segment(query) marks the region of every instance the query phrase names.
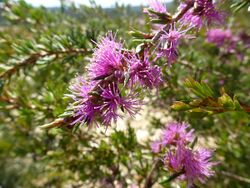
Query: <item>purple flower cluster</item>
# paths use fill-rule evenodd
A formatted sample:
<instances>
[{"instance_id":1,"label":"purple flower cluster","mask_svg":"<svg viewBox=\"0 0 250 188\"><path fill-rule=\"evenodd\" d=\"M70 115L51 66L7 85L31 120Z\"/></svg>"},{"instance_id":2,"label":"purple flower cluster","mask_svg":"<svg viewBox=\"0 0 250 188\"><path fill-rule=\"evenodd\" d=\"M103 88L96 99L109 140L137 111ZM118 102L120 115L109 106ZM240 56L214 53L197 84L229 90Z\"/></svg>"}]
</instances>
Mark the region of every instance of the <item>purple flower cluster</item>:
<instances>
[{"instance_id":1,"label":"purple flower cluster","mask_svg":"<svg viewBox=\"0 0 250 188\"><path fill-rule=\"evenodd\" d=\"M166 169L174 173L178 173L182 174L182 179L183 177L187 181L189 185L193 184L196 180L204 183L207 177L208 178L214 174L212 167L218 163L211 162L211 160L213 153L212 151L202 148L197 149L193 149L189 146L194 140L194 136L193 134L194 130L187 130L189 126L187 123L179 123L173 122L168 124L163 132L161 139L157 141L152 143L151 147L153 152L156 153L162 152L166 152L163 159L164 163Z\"/></svg>"},{"instance_id":2,"label":"purple flower cluster","mask_svg":"<svg viewBox=\"0 0 250 188\"><path fill-rule=\"evenodd\" d=\"M169 66L170 65L174 62L175 62L178 56L178 54L177 49L181 39L188 39L192 38L191 36L186 34L186 33L190 28L184 30L183 31L181 26L179 29L177 29L175 24L171 24L169 30L167 31L163 31L163 33L160 38L158 44L158 57L163 57L167 58L168 62Z\"/></svg>"},{"instance_id":3,"label":"purple flower cluster","mask_svg":"<svg viewBox=\"0 0 250 188\"><path fill-rule=\"evenodd\" d=\"M151 89L156 88L162 83L161 74L161 69L150 61L150 58L147 52L141 57L137 55L132 51L124 50L122 43L116 41L111 33L110 33L98 43L88 68L88 76L85 80L83 77L78 77L70 87L71 97L75 102L71 104L71 109L73 109L73 119L72 125L79 124L85 124L89 125L96 124L104 124L107 128L112 122L116 122L119 117L121 117L121 112L126 112L133 117L138 111L142 103L137 93L138 87Z\"/></svg>"},{"instance_id":4,"label":"purple flower cluster","mask_svg":"<svg viewBox=\"0 0 250 188\"><path fill-rule=\"evenodd\" d=\"M161 140L159 140L155 142L152 143L151 147L153 152L157 153L159 152L168 145L176 145L180 144L185 145L188 143L192 142L194 138L193 135L194 130L187 131L187 128L190 126L186 123L182 123L170 122L172 123L168 123L165 129L162 134Z\"/></svg>"},{"instance_id":5,"label":"purple flower cluster","mask_svg":"<svg viewBox=\"0 0 250 188\"><path fill-rule=\"evenodd\" d=\"M167 59L167 61L168 65L169 65L173 64L176 60L178 56L178 51L177 49L181 39L188 39L191 37L185 33L193 27L188 27L184 29L183 29L184 24L180 24L175 22L169 12L167 12L167 9L160 0L150 0L149 3L149 8L145 9L144 13L147 13L152 20L159 20L163 21L158 23L162 25L157 25L156 30L156 34L160 34L160 35L157 40L158 41L153 41L156 43L157 57L157 58L161 58L162 57ZM167 25L163 25L161 24L166 24L167 22ZM153 14L151 10L155 11L153 12Z\"/></svg>"},{"instance_id":6,"label":"purple flower cluster","mask_svg":"<svg viewBox=\"0 0 250 188\"><path fill-rule=\"evenodd\" d=\"M137 57L139 56L135 55L131 56L128 60L128 61L130 65L129 70L130 68L129 75L130 76L129 85L133 86L137 83L146 88L151 88L149 89L157 88L162 84L161 73L161 68L156 65L152 65L152 63L150 61L149 56L147 52L145 52L142 58L144 58L142 60Z\"/></svg>"},{"instance_id":7,"label":"purple flower cluster","mask_svg":"<svg viewBox=\"0 0 250 188\"><path fill-rule=\"evenodd\" d=\"M182 178L183 178L187 181L189 185L191 185L196 181L200 181L201 183L205 183L205 180L209 177L213 176L214 174L214 170L213 172L212 167L216 165L217 163L211 161L212 155L213 157L213 152L209 150L203 148L195 150L192 150L188 148L183 147L182 145L178 145L175 149L174 151L169 151L165 157L164 160L165 165L167 169L168 170L175 173L178 173L182 172L183 174Z\"/></svg>"},{"instance_id":8,"label":"purple flower cluster","mask_svg":"<svg viewBox=\"0 0 250 188\"><path fill-rule=\"evenodd\" d=\"M155 42L155 37L153 37L153 42L158 45L156 46L157 54L157 59L162 57L167 59L168 65L172 65L176 61L178 57L178 46L181 39L188 39L193 38L185 33L191 29L195 27L199 29L205 24L218 23L222 23L224 19L224 14L216 9L215 4L212 0L187 0L180 4L178 8L178 13L173 16L168 13L166 8L160 0L149 0L149 8L143 11L148 14L152 22L160 24L157 28L156 36L160 34Z\"/></svg>"},{"instance_id":9,"label":"purple flower cluster","mask_svg":"<svg viewBox=\"0 0 250 188\"><path fill-rule=\"evenodd\" d=\"M192 6L184 15L180 21L184 24L199 28L197 29L200 29L204 24L205 23L209 25L213 23L214 24L222 24L225 16L224 17L224 13L221 12L216 9L215 4L214 2L213 4L213 0L197 0L193 1L186 1L186 3L181 3L178 9L180 11L184 9L191 4Z\"/></svg>"},{"instance_id":10,"label":"purple flower cluster","mask_svg":"<svg viewBox=\"0 0 250 188\"><path fill-rule=\"evenodd\" d=\"M234 52L236 47L237 41L238 41L237 37L233 36L233 35L229 29L225 30L221 29L211 29L207 32L206 36L207 42L213 43L219 48L223 47L227 52Z\"/></svg>"},{"instance_id":11,"label":"purple flower cluster","mask_svg":"<svg viewBox=\"0 0 250 188\"><path fill-rule=\"evenodd\" d=\"M144 89L151 89L158 88L162 83L162 75L160 67L153 64L154 60L162 57L166 58L169 65L173 64L176 60L178 56L178 45L182 39L191 39L190 35L186 34L191 28L196 27L200 28L204 22L221 22L222 18L222 14L216 10L214 3L210 0L188 0L180 5L178 15L171 16L164 5L160 0L149 0L150 7L145 12L154 20L163 21L158 23L163 24L158 30L154 36L148 35L145 39L152 39L152 43L144 45L140 54L137 54L133 51L124 49L123 44L115 39L115 37L110 33L99 42L94 50L93 56L87 69L88 73L86 79L82 77L77 78L70 88L71 96L74 101L69 108L73 114L73 120L72 125L79 124L85 124L89 125L96 124L104 124L107 128L112 122L116 122L119 117L122 117L121 112L125 112L132 116L136 114L140 108L142 102L137 91ZM208 40L219 45L230 37L222 34L216 38L218 32L208 34ZM159 142L155 144L155 148L165 147L169 143ZM156 52L153 61L150 55L152 51L152 47L155 47ZM189 141L182 141L184 143Z\"/></svg>"}]
</instances>

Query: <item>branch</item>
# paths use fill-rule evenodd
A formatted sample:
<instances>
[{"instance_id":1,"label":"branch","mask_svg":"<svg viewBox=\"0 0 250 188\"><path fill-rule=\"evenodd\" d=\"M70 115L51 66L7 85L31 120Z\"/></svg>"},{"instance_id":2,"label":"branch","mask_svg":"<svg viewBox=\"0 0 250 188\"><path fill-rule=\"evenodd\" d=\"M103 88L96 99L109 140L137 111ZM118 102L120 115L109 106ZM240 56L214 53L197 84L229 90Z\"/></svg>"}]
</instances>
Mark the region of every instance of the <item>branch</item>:
<instances>
[{"instance_id":1,"label":"branch","mask_svg":"<svg viewBox=\"0 0 250 188\"><path fill-rule=\"evenodd\" d=\"M91 53L92 52L85 49L68 49L70 50L60 51L46 51L45 53L43 52L31 54L30 57L29 57L20 63L17 64L13 67L9 69L0 75L0 79L1 79L12 76L14 74L20 70L21 69L29 65L34 65L38 60L47 56L53 56L53 55L57 56L65 54L78 54L82 53L82 54L86 55Z\"/></svg>"},{"instance_id":2,"label":"branch","mask_svg":"<svg viewBox=\"0 0 250 188\"><path fill-rule=\"evenodd\" d=\"M172 22L176 22L180 20L188 10L194 6L194 2L192 2L188 4L187 3L186 7L181 10L173 16Z\"/></svg>"},{"instance_id":3,"label":"branch","mask_svg":"<svg viewBox=\"0 0 250 188\"><path fill-rule=\"evenodd\" d=\"M0 102L6 103L12 106L7 107L5 106L6 109L11 109L20 108L21 107L17 101L15 99L7 97L2 95L1 97L0 95ZM1 110L1 106L0 108Z\"/></svg>"},{"instance_id":4,"label":"branch","mask_svg":"<svg viewBox=\"0 0 250 188\"><path fill-rule=\"evenodd\" d=\"M185 8L184 8L173 16L173 20L172 18L171 23L173 23L179 21L183 16L194 4L194 2L187 4ZM165 31L169 29L169 24L167 24L164 28L157 33L152 39L153 43L155 43L161 36L164 32Z\"/></svg>"},{"instance_id":5,"label":"branch","mask_svg":"<svg viewBox=\"0 0 250 188\"><path fill-rule=\"evenodd\" d=\"M241 106L245 112L250 113L250 106L248 106L242 103L240 103Z\"/></svg>"},{"instance_id":6,"label":"branch","mask_svg":"<svg viewBox=\"0 0 250 188\"><path fill-rule=\"evenodd\" d=\"M45 130L48 130L52 128L58 128L66 124L67 124L72 121L72 117L68 117L64 118L58 118L52 122L38 127Z\"/></svg>"},{"instance_id":7,"label":"branch","mask_svg":"<svg viewBox=\"0 0 250 188\"><path fill-rule=\"evenodd\" d=\"M158 159L154 162L153 166L148 175L146 178L144 186L144 188L151 188L156 181L157 180L153 180L153 175L154 177L155 171L157 171L159 169L161 162L161 161L162 160Z\"/></svg>"},{"instance_id":8,"label":"branch","mask_svg":"<svg viewBox=\"0 0 250 188\"><path fill-rule=\"evenodd\" d=\"M223 175L234 179L245 183L250 184L250 179L248 179L248 178L237 175L230 172L222 171L221 174Z\"/></svg>"}]
</instances>

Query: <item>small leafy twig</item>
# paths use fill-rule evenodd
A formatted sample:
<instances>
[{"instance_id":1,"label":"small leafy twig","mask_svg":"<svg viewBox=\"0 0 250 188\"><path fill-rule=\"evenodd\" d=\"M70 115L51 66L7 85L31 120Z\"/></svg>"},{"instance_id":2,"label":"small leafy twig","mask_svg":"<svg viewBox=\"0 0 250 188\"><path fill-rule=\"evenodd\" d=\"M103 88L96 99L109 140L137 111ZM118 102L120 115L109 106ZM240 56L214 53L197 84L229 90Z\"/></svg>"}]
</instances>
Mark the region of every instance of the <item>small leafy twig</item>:
<instances>
[{"instance_id":1,"label":"small leafy twig","mask_svg":"<svg viewBox=\"0 0 250 188\"><path fill-rule=\"evenodd\" d=\"M59 55L68 54L78 54L82 53L82 54L86 55L91 53L92 52L85 49L68 49L70 50L58 51L52 51L40 52L32 54L26 59L23 61L17 64L13 67L9 69L0 75L0 79L7 78L19 71L21 69L30 65L34 65L39 59L49 56L54 56L58 57Z\"/></svg>"},{"instance_id":2,"label":"small leafy twig","mask_svg":"<svg viewBox=\"0 0 250 188\"><path fill-rule=\"evenodd\" d=\"M153 34L149 34L143 33L137 30L130 32L131 35L140 40L143 39L146 41L148 41L144 39L148 39L151 43L150 46L158 41L161 36L165 31L169 30L171 22L172 23L174 23L180 20L183 16L194 4L194 2L190 2L190 3L186 5L187 6L178 12L172 17L171 15L166 14L164 15L168 15L168 21L162 29L154 35ZM158 17L159 15L155 13L157 12L154 12ZM163 22L165 22L165 19L167 18L164 18ZM151 10L149 9L149 11L153 11ZM146 46L148 47L147 44ZM163 14L162 12L161 14ZM152 40L149 40L150 39Z\"/></svg>"},{"instance_id":3,"label":"small leafy twig","mask_svg":"<svg viewBox=\"0 0 250 188\"><path fill-rule=\"evenodd\" d=\"M173 110L182 111L189 111L193 113L193 115L197 115L200 114L198 117L207 115L212 114L222 113L230 111L243 111L247 113L249 113L250 111L250 107L246 105L241 103L237 100L236 96L232 97L227 94L223 88L222 87L220 91L221 95L222 96L218 97L213 93L215 93L206 83L202 82L198 82L192 79L193 78L187 78L184 84L186 88L190 89L191 91L197 98L190 98L187 102L183 101L175 101L171 107Z\"/></svg>"},{"instance_id":4,"label":"small leafy twig","mask_svg":"<svg viewBox=\"0 0 250 188\"><path fill-rule=\"evenodd\" d=\"M231 5L231 8L235 10L233 11L236 12L247 6L250 6L250 0L240 0L242 1L237 1Z\"/></svg>"}]
</instances>

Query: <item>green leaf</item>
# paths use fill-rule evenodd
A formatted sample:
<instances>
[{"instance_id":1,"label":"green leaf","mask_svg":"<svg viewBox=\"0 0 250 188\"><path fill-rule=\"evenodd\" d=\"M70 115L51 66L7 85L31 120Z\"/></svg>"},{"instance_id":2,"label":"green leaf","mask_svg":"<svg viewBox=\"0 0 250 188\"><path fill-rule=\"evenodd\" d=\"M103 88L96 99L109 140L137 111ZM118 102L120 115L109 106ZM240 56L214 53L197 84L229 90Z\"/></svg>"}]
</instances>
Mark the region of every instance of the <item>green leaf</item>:
<instances>
[{"instance_id":1,"label":"green leaf","mask_svg":"<svg viewBox=\"0 0 250 188\"><path fill-rule=\"evenodd\" d=\"M197 96L201 98L213 97L214 95L213 91L212 90L205 82L200 82L200 83L194 80L194 79L190 77L186 79L184 83L184 86L191 89L192 92Z\"/></svg>"},{"instance_id":2,"label":"green leaf","mask_svg":"<svg viewBox=\"0 0 250 188\"><path fill-rule=\"evenodd\" d=\"M168 21L167 20L159 19L151 19L150 22L154 24L163 24L163 25L168 23Z\"/></svg>"},{"instance_id":3,"label":"green leaf","mask_svg":"<svg viewBox=\"0 0 250 188\"><path fill-rule=\"evenodd\" d=\"M192 110L189 114L190 117L196 119L200 119L206 117L208 114L209 116L209 113L205 111L196 110Z\"/></svg>"},{"instance_id":4,"label":"green leaf","mask_svg":"<svg viewBox=\"0 0 250 188\"><path fill-rule=\"evenodd\" d=\"M152 9L148 8L147 10L152 14L156 15L157 16L163 20L167 21L168 24L172 19L172 17L168 12L164 13L155 11Z\"/></svg>"},{"instance_id":5,"label":"green leaf","mask_svg":"<svg viewBox=\"0 0 250 188\"><path fill-rule=\"evenodd\" d=\"M183 174L183 171L176 173L172 175L168 178L167 179L160 182L160 184L165 185L163 184L167 184L178 177Z\"/></svg>"},{"instance_id":6,"label":"green leaf","mask_svg":"<svg viewBox=\"0 0 250 188\"><path fill-rule=\"evenodd\" d=\"M198 139L197 135L194 140L191 144L190 147L193 149L196 144L198 140Z\"/></svg>"},{"instance_id":7,"label":"green leaf","mask_svg":"<svg viewBox=\"0 0 250 188\"><path fill-rule=\"evenodd\" d=\"M187 104L184 103L180 101L175 101L171 107L174 111L175 110L179 111L183 110L183 111L191 109L192 107Z\"/></svg>"},{"instance_id":8,"label":"green leaf","mask_svg":"<svg viewBox=\"0 0 250 188\"><path fill-rule=\"evenodd\" d=\"M80 123L75 125L74 126L72 132L74 135L78 130L84 123L83 121L80 125Z\"/></svg>"},{"instance_id":9,"label":"green leaf","mask_svg":"<svg viewBox=\"0 0 250 188\"><path fill-rule=\"evenodd\" d=\"M218 99L218 103L228 110L234 110L235 108L235 104L231 97L225 93L220 97Z\"/></svg>"},{"instance_id":10,"label":"green leaf","mask_svg":"<svg viewBox=\"0 0 250 188\"><path fill-rule=\"evenodd\" d=\"M233 8L235 13L236 12L237 12L243 8L248 5L250 6L250 4L249 0L243 0L238 2L237 2L231 5L231 8Z\"/></svg>"},{"instance_id":11,"label":"green leaf","mask_svg":"<svg viewBox=\"0 0 250 188\"><path fill-rule=\"evenodd\" d=\"M233 98L235 109L235 110L240 111L244 110L243 109L239 102L240 101L238 101L236 96L233 97Z\"/></svg>"},{"instance_id":12,"label":"green leaf","mask_svg":"<svg viewBox=\"0 0 250 188\"><path fill-rule=\"evenodd\" d=\"M145 39L145 36L146 34L138 30L134 29L132 30L134 31L129 31L129 34L136 38L141 39Z\"/></svg>"}]
</instances>

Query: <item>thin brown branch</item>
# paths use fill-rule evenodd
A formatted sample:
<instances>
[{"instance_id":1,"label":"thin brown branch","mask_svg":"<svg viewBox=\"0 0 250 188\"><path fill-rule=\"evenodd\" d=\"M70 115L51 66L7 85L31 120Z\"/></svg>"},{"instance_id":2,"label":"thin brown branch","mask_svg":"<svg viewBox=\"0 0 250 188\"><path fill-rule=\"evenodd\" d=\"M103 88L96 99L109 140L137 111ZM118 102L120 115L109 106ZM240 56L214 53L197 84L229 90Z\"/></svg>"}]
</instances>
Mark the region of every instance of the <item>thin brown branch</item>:
<instances>
[{"instance_id":1,"label":"thin brown branch","mask_svg":"<svg viewBox=\"0 0 250 188\"><path fill-rule=\"evenodd\" d=\"M37 54L33 54L28 58L26 59L22 62L17 64L13 67L9 69L0 75L0 79L4 78L9 77L13 74L15 73L23 67L25 67L31 64L33 64L40 58L44 57L43 55L36 53Z\"/></svg>"},{"instance_id":2,"label":"thin brown branch","mask_svg":"<svg viewBox=\"0 0 250 188\"><path fill-rule=\"evenodd\" d=\"M17 64L13 67L9 69L0 75L0 79L7 78L19 71L21 69L30 65L34 65L38 60L47 56L53 56L53 55L57 56L65 54L78 54L82 53L82 54L86 55L91 53L92 52L85 49L68 49L70 50L58 51L49 51L31 54L28 58L21 62Z\"/></svg>"},{"instance_id":3,"label":"thin brown branch","mask_svg":"<svg viewBox=\"0 0 250 188\"><path fill-rule=\"evenodd\" d=\"M248 106L244 104L240 103L241 106L245 112L250 113L250 106Z\"/></svg>"},{"instance_id":4,"label":"thin brown branch","mask_svg":"<svg viewBox=\"0 0 250 188\"><path fill-rule=\"evenodd\" d=\"M189 9L193 7L194 3L195 2L190 2L192 3L187 4L185 8L184 8L178 12L173 16L172 22L176 22L180 20Z\"/></svg>"}]
</instances>

